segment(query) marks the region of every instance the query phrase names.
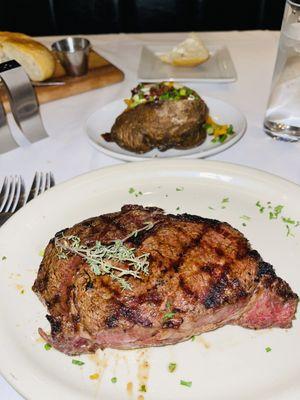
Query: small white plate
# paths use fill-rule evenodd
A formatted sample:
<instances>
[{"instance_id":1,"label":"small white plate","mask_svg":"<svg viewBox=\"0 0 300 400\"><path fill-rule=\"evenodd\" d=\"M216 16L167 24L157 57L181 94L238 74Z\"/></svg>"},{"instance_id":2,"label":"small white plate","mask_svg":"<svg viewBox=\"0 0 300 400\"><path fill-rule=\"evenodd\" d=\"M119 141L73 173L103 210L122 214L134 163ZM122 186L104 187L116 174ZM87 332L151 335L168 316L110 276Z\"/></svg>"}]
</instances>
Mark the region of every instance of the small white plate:
<instances>
[{"instance_id":1,"label":"small white plate","mask_svg":"<svg viewBox=\"0 0 300 400\"><path fill-rule=\"evenodd\" d=\"M259 200L264 205L269 201L274 205L283 204L282 215L300 221L300 188L296 185L266 173L236 165L217 162L196 160L157 160L148 162L129 163L94 171L56 186L29 203L14 215L0 228L0 372L27 400L134 400L138 399L157 400L295 400L300 398L300 348L299 344L300 328L299 311L291 329L269 329L257 331L234 326L228 326L201 335L194 340L171 346L127 351L109 350L99 351L94 356L69 357L53 349L46 351L37 331L39 326L49 332L49 324L45 317L46 309L31 290L41 258L40 253L56 232L89 217L119 210L122 205L133 203L162 207L169 213L185 212L226 221L242 231L265 260L273 264L277 274L288 282L296 293L300 293L299 261L300 257L300 227L292 230L295 236L286 236L286 226L280 218L269 220L267 210L261 214L255 204ZM169 362L178 363L174 373L167 372ZM72 358L83 360L84 366L72 365ZM180 380L192 381L192 387L180 386ZM142 193L137 197L128 191L131 186ZM141 384L146 384L147 393L139 392ZM99 378L94 380L89 377L95 373L99 374ZM111 383L111 377L117 377L117 383ZM225 207L222 202L223 198L228 198ZM243 226L245 215L249 218ZM181 192L175 189L182 186Z\"/></svg>"},{"instance_id":2,"label":"small white plate","mask_svg":"<svg viewBox=\"0 0 300 400\"><path fill-rule=\"evenodd\" d=\"M221 100L205 96L201 96L208 106L210 115L217 123L224 124L232 124L235 133L229 136L227 140L223 143L212 143L212 136L207 136L205 142L195 148L184 150L170 149L164 152L155 149L147 153L139 154L128 151L120 147L115 142L108 142L101 136L103 133L110 132L117 116L123 112L126 107L123 100L117 100L108 104L95 112L88 118L85 127L88 138L92 145L98 150L109 156L128 161L137 161L158 158L203 158L220 152L235 144L243 135L247 127L246 119L242 113L235 107Z\"/></svg>"},{"instance_id":3,"label":"small white plate","mask_svg":"<svg viewBox=\"0 0 300 400\"><path fill-rule=\"evenodd\" d=\"M165 63L160 60L159 55L169 52L177 43L173 44L161 44L143 46L138 71L138 79L141 81L148 81L148 82L160 80L185 81L196 82L234 82L237 78L236 71L228 49L224 46L210 45L212 46L207 45L211 57L206 62L195 67L176 67Z\"/></svg>"}]
</instances>

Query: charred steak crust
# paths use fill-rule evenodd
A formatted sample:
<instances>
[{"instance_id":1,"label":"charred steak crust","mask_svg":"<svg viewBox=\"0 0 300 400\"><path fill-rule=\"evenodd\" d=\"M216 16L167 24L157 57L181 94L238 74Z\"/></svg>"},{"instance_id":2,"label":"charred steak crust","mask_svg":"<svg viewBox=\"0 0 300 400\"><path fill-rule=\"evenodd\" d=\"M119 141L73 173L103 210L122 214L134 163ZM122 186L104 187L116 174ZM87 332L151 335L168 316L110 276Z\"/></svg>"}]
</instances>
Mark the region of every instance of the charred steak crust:
<instances>
[{"instance_id":1,"label":"charred steak crust","mask_svg":"<svg viewBox=\"0 0 300 400\"><path fill-rule=\"evenodd\" d=\"M226 324L234 324L255 329L271 327L291 328L299 299L286 282L277 276L272 266L264 261L242 234L227 223L188 214L176 215L166 215L161 208L126 205L118 212L91 218L58 233L65 236L76 235L87 245L100 241L105 244L118 239L122 239L148 222L155 224L149 231L144 230L127 240L127 245L135 248L136 254L149 253L149 274L139 279L128 277L133 290L124 290L107 275L96 276L81 257L74 255L65 260L59 259L54 241L50 240L33 286L33 290L47 307L51 331L50 336L40 329L41 336L59 350L72 355L95 351L99 348L110 347L124 349L171 344L185 340L193 335L215 329Z\"/></svg>"}]
</instances>

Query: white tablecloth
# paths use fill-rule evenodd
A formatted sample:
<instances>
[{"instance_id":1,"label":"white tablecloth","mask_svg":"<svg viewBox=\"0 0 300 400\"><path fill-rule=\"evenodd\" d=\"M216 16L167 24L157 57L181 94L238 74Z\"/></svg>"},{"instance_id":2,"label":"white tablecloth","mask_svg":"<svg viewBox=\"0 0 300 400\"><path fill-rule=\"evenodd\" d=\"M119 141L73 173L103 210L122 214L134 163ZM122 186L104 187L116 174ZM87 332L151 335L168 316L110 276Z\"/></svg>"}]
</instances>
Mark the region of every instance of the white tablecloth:
<instances>
[{"instance_id":1,"label":"white tablecloth","mask_svg":"<svg viewBox=\"0 0 300 400\"><path fill-rule=\"evenodd\" d=\"M89 36L89 39L96 50L125 72L125 80L117 84L72 97L60 100L41 106L41 111L45 126L50 136L49 138L40 142L20 148L0 156L0 185L4 176L8 174L22 174L28 189L35 171L53 171L57 184L85 172L110 165L121 163L122 161L111 158L97 151L89 144L84 131L84 123L89 115L107 103L120 98L128 97L130 90L137 82L137 71L142 45L146 43L159 43L163 41L184 39L185 34L139 34L97 35ZM238 79L235 83L225 84L192 84L200 94L212 96L229 102L238 107L246 115L248 126L246 134L237 144L227 150L210 158L249 166L270 172L300 184L300 143L286 143L273 140L263 133L262 124L268 96L278 41L278 32L262 31L250 31L248 32L213 32L200 34L204 41L210 43L225 44L229 49L238 74ZM0 400L16 400L21 398L0 376ZM47 37L40 39L46 44L50 44L56 39ZM6 362L1 357L0 347L0 362Z\"/></svg>"}]
</instances>

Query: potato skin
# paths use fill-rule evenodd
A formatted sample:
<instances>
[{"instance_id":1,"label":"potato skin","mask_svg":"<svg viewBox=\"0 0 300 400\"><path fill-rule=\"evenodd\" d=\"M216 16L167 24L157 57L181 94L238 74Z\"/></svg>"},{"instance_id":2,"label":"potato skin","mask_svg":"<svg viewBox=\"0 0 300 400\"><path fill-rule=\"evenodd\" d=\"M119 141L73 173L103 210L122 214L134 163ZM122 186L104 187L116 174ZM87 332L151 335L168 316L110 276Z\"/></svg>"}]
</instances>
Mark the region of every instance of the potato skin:
<instances>
[{"instance_id":1,"label":"potato skin","mask_svg":"<svg viewBox=\"0 0 300 400\"><path fill-rule=\"evenodd\" d=\"M132 109L125 110L122 114L118 116L111 130L111 140L127 150L137 153L145 153L157 147L162 152L170 148L186 149L198 146L205 140L206 134L202 126L205 122L208 114L208 109L203 100L197 98L193 100L184 99L159 101L158 103L152 102L141 104Z\"/></svg>"}]
</instances>

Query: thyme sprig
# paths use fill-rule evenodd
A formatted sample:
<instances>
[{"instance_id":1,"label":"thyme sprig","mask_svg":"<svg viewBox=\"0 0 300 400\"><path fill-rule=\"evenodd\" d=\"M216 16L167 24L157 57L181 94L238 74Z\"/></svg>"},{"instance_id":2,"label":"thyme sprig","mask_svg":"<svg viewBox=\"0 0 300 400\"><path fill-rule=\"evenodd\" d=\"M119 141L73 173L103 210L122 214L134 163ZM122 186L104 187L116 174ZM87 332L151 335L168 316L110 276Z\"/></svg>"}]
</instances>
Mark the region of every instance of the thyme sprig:
<instances>
[{"instance_id":1,"label":"thyme sprig","mask_svg":"<svg viewBox=\"0 0 300 400\"><path fill-rule=\"evenodd\" d=\"M67 259L72 254L77 255L84 259L91 268L95 275L109 275L112 279L117 281L124 290L132 290L131 286L124 277L132 276L137 279L141 279L141 273L148 274L149 263L148 258L150 253L144 253L138 256L135 253L135 248L129 248L123 243L131 237L136 237L139 232L151 229L155 225L151 222L145 222L143 227L132 232L121 240L115 240L106 246L97 240L94 245L90 247L82 244L79 236L63 236L55 239L55 245L58 250L58 257L61 259ZM127 264L125 268L119 264Z\"/></svg>"}]
</instances>

